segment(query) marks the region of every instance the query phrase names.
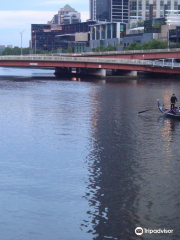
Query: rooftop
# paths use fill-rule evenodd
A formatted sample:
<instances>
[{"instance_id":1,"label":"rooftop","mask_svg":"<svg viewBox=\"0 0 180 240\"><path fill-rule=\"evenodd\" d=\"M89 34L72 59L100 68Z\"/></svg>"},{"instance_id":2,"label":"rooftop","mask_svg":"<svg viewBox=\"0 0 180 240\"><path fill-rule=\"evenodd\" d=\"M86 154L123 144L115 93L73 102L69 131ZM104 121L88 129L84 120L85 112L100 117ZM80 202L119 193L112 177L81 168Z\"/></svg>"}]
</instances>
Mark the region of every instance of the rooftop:
<instances>
[{"instance_id":1,"label":"rooftop","mask_svg":"<svg viewBox=\"0 0 180 240\"><path fill-rule=\"evenodd\" d=\"M67 4L62 8L60 9L66 9L68 11L72 11L76 10L69 5Z\"/></svg>"}]
</instances>

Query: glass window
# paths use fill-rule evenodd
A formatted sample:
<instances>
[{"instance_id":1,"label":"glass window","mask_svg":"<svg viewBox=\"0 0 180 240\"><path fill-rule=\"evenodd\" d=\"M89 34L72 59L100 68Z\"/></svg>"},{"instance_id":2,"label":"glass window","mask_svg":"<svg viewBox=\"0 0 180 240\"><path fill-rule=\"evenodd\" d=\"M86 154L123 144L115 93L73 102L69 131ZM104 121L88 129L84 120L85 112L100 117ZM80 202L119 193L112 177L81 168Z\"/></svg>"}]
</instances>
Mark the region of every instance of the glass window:
<instances>
[{"instance_id":1,"label":"glass window","mask_svg":"<svg viewBox=\"0 0 180 240\"><path fill-rule=\"evenodd\" d=\"M116 38L117 34L117 26L114 22L112 25L112 38Z\"/></svg>"},{"instance_id":2,"label":"glass window","mask_svg":"<svg viewBox=\"0 0 180 240\"><path fill-rule=\"evenodd\" d=\"M138 10L142 10L142 2L143 1L139 0L138 5Z\"/></svg>"},{"instance_id":3,"label":"glass window","mask_svg":"<svg viewBox=\"0 0 180 240\"><path fill-rule=\"evenodd\" d=\"M110 39L111 37L111 24L108 24L107 27L107 39Z\"/></svg>"},{"instance_id":4,"label":"glass window","mask_svg":"<svg viewBox=\"0 0 180 240\"><path fill-rule=\"evenodd\" d=\"M96 39L99 40L100 38L100 26L97 26L96 29Z\"/></svg>"},{"instance_id":5,"label":"glass window","mask_svg":"<svg viewBox=\"0 0 180 240\"><path fill-rule=\"evenodd\" d=\"M171 10L171 1L167 1L167 10Z\"/></svg>"},{"instance_id":6,"label":"glass window","mask_svg":"<svg viewBox=\"0 0 180 240\"><path fill-rule=\"evenodd\" d=\"M149 10L149 0L146 0L146 10Z\"/></svg>"},{"instance_id":7,"label":"glass window","mask_svg":"<svg viewBox=\"0 0 180 240\"><path fill-rule=\"evenodd\" d=\"M130 6L130 10L137 10L137 2L138 1L134 0L132 2L131 0Z\"/></svg>"},{"instance_id":8,"label":"glass window","mask_svg":"<svg viewBox=\"0 0 180 240\"><path fill-rule=\"evenodd\" d=\"M174 1L174 10L178 10L178 1Z\"/></svg>"},{"instance_id":9,"label":"glass window","mask_svg":"<svg viewBox=\"0 0 180 240\"><path fill-rule=\"evenodd\" d=\"M160 11L160 17L164 17L164 11Z\"/></svg>"},{"instance_id":10,"label":"glass window","mask_svg":"<svg viewBox=\"0 0 180 240\"><path fill-rule=\"evenodd\" d=\"M160 10L164 10L164 1L162 0L160 2Z\"/></svg>"},{"instance_id":11,"label":"glass window","mask_svg":"<svg viewBox=\"0 0 180 240\"><path fill-rule=\"evenodd\" d=\"M124 25L122 23L120 26L120 31L124 31Z\"/></svg>"},{"instance_id":12,"label":"glass window","mask_svg":"<svg viewBox=\"0 0 180 240\"><path fill-rule=\"evenodd\" d=\"M165 19L159 18L160 19L146 20L144 22L144 28L145 28L144 32L147 33L160 33L161 31L161 25L164 25L165 23Z\"/></svg>"},{"instance_id":13,"label":"glass window","mask_svg":"<svg viewBox=\"0 0 180 240\"><path fill-rule=\"evenodd\" d=\"M153 0L153 10L156 10L156 0Z\"/></svg>"},{"instance_id":14,"label":"glass window","mask_svg":"<svg viewBox=\"0 0 180 240\"><path fill-rule=\"evenodd\" d=\"M105 35L106 27L105 25L101 25L101 39L105 39Z\"/></svg>"},{"instance_id":15,"label":"glass window","mask_svg":"<svg viewBox=\"0 0 180 240\"><path fill-rule=\"evenodd\" d=\"M132 12L131 11L130 16L137 16L136 12Z\"/></svg>"},{"instance_id":16,"label":"glass window","mask_svg":"<svg viewBox=\"0 0 180 240\"><path fill-rule=\"evenodd\" d=\"M111 17L111 2L109 1L105 1L99 0L97 1L96 2L96 19L102 21L110 21Z\"/></svg>"}]
</instances>

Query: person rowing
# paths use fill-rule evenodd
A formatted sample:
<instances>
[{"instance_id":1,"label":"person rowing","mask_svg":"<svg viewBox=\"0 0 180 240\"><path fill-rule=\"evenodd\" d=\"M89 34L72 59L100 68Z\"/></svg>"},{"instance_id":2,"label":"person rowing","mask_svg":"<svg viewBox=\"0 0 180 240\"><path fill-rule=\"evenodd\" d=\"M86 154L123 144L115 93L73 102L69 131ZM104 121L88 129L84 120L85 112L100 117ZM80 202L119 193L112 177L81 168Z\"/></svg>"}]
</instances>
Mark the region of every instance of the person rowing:
<instances>
[{"instance_id":1,"label":"person rowing","mask_svg":"<svg viewBox=\"0 0 180 240\"><path fill-rule=\"evenodd\" d=\"M175 94L173 94L170 100L171 106L171 110L174 111L174 107L176 102L178 102L177 98L176 98Z\"/></svg>"}]
</instances>

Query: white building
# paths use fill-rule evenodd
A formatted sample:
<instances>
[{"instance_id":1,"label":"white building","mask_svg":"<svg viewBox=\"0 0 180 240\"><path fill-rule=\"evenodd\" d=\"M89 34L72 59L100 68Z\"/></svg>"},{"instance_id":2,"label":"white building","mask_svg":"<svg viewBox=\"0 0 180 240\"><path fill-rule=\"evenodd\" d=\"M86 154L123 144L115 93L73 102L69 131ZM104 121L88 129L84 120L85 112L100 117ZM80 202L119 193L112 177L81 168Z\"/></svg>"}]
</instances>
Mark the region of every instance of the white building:
<instances>
[{"instance_id":1,"label":"white building","mask_svg":"<svg viewBox=\"0 0 180 240\"><path fill-rule=\"evenodd\" d=\"M155 18L166 17L166 14L167 10L176 10L180 9L180 0L129 0L129 13L130 23L134 22L132 21L145 20L151 20Z\"/></svg>"},{"instance_id":2,"label":"white building","mask_svg":"<svg viewBox=\"0 0 180 240\"><path fill-rule=\"evenodd\" d=\"M61 25L70 24L77 23L81 22L81 16L80 12L77 12L73 7L72 9L69 5L65 5L63 9L62 7L58 12L58 24Z\"/></svg>"}]
</instances>

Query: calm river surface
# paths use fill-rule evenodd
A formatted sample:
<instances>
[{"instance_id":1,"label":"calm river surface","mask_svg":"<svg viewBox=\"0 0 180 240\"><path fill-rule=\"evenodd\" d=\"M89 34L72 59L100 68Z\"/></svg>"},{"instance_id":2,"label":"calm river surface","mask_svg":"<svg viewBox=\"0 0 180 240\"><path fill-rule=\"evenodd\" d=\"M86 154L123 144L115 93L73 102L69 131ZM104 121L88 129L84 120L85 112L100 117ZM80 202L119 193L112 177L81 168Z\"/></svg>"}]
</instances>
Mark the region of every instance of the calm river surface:
<instances>
[{"instance_id":1,"label":"calm river surface","mask_svg":"<svg viewBox=\"0 0 180 240\"><path fill-rule=\"evenodd\" d=\"M180 80L166 79L126 80L116 83L111 83L103 81L87 81L59 80L55 78L51 70L0 68L0 236L1 240L101 240L107 239L126 240L146 239L151 240L161 239L174 240L180 240L180 121L164 118L158 108L138 115L137 112L157 107L157 98L168 107L171 94L175 93L180 102ZM143 235L136 235L134 230L140 226L144 231ZM172 231L168 233L157 233L157 229L163 231ZM156 230L156 234L145 232L147 230Z\"/></svg>"}]
</instances>

